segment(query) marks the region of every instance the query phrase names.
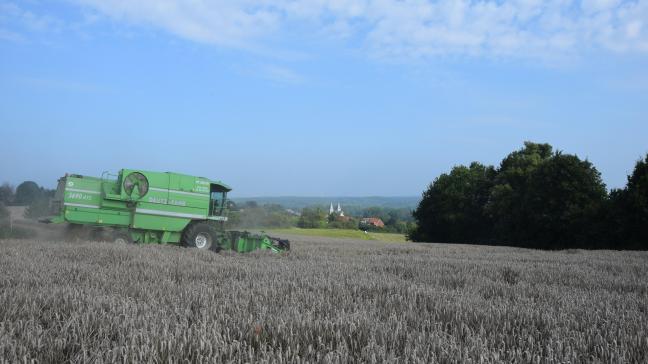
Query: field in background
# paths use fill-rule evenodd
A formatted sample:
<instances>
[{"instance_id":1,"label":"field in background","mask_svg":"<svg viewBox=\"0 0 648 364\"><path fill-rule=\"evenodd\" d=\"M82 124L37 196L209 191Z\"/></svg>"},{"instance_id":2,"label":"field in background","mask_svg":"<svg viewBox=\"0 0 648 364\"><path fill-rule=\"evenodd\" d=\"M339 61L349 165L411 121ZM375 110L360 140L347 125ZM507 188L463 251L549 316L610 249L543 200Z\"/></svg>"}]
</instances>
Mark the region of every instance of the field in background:
<instances>
[{"instance_id":1,"label":"field in background","mask_svg":"<svg viewBox=\"0 0 648 364\"><path fill-rule=\"evenodd\" d=\"M328 228L316 229L288 228L286 229L267 229L267 233L274 233L295 235L304 236L327 237L332 238L348 238L362 240L368 240L390 242L407 242L404 234L366 232L356 229L326 229Z\"/></svg>"},{"instance_id":2,"label":"field in background","mask_svg":"<svg viewBox=\"0 0 648 364\"><path fill-rule=\"evenodd\" d=\"M96 242L0 241L0 352L6 362L133 361L248 362L264 361L287 362L378 362L389 361L412 362L648 362L648 252L579 251L551 252L499 247L434 244L407 244L292 236L292 251L279 255L261 251L248 254L218 253L168 246L122 246Z\"/></svg>"}]
</instances>

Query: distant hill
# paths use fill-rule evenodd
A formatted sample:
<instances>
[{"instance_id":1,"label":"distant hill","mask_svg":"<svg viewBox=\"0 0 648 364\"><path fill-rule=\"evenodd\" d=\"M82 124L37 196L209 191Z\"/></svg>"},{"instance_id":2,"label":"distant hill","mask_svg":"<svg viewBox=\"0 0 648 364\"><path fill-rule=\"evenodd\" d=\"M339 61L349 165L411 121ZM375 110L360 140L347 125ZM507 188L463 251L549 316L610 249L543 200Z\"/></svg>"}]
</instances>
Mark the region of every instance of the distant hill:
<instances>
[{"instance_id":1,"label":"distant hill","mask_svg":"<svg viewBox=\"0 0 648 364\"><path fill-rule=\"evenodd\" d=\"M355 208L379 207L390 208L399 208L415 209L420 201L420 197L416 196L394 197L382 197L378 196L362 197L308 197L283 196L279 197L259 197L231 198L235 203L240 204L249 201L256 201L259 205L268 204L278 204L290 209L299 210L305 207L316 206L328 208L332 202L336 208L339 202L344 209Z\"/></svg>"}]
</instances>

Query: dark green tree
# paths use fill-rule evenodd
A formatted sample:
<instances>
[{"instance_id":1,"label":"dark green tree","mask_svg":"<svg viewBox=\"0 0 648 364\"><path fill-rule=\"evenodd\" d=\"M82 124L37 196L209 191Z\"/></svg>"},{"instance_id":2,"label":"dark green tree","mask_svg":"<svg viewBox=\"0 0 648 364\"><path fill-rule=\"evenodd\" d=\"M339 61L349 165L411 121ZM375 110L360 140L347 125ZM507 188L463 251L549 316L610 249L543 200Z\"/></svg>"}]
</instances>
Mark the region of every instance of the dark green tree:
<instances>
[{"instance_id":1,"label":"dark green tree","mask_svg":"<svg viewBox=\"0 0 648 364\"><path fill-rule=\"evenodd\" d=\"M29 205L36 200L42 197L43 191L35 182L31 181L25 181L20 184L16 189L15 195L14 204L19 205Z\"/></svg>"},{"instance_id":2,"label":"dark green tree","mask_svg":"<svg viewBox=\"0 0 648 364\"><path fill-rule=\"evenodd\" d=\"M643 249L648 249L648 153L644 159L637 162L634 169L633 173L629 176L627 186L627 192L629 203L629 212L627 222L627 228L629 240L635 247Z\"/></svg>"},{"instance_id":3,"label":"dark green tree","mask_svg":"<svg viewBox=\"0 0 648 364\"><path fill-rule=\"evenodd\" d=\"M0 187L0 202L4 204L5 206L10 204L13 203L14 197L14 190L12 186L8 183L4 182Z\"/></svg>"},{"instance_id":4,"label":"dark green tree","mask_svg":"<svg viewBox=\"0 0 648 364\"><path fill-rule=\"evenodd\" d=\"M474 161L469 167L455 166L449 174L443 174L436 179L423 194L422 199L417 208L413 213L417 226L407 234L409 239L415 241L427 241L472 243L489 241L491 236L491 221L483 210L489 198L496 174L494 167L486 166Z\"/></svg>"},{"instance_id":5,"label":"dark green tree","mask_svg":"<svg viewBox=\"0 0 648 364\"><path fill-rule=\"evenodd\" d=\"M517 246L548 249L578 247L585 248L599 248L605 245L605 208L608 204L607 193L599 172L589 161L580 159L576 156L552 151L551 145L526 142L523 148L510 154L502 161L498 170L474 162L470 167L456 166L450 173L439 176L423 195L423 199L413 214L417 224L408 235L411 240L422 241L495 243ZM625 193L615 192L624 209L629 209L630 201L641 201L643 195L638 192L630 198L631 182ZM641 207L634 206L634 216L640 216ZM645 220L637 220L633 226L645 226ZM640 181L637 185L642 185L642 177L632 179ZM643 164L636 168L642 172ZM633 190L643 191L641 187Z\"/></svg>"},{"instance_id":6,"label":"dark green tree","mask_svg":"<svg viewBox=\"0 0 648 364\"><path fill-rule=\"evenodd\" d=\"M0 201L0 239L8 238L11 234L9 216L9 212L2 201Z\"/></svg>"},{"instance_id":7,"label":"dark green tree","mask_svg":"<svg viewBox=\"0 0 648 364\"><path fill-rule=\"evenodd\" d=\"M0 201L0 225L1 225L9 219L9 212L4 203Z\"/></svg>"},{"instance_id":8,"label":"dark green tree","mask_svg":"<svg viewBox=\"0 0 648 364\"><path fill-rule=\"evenodd\" d=\"M628 176L628 181L625 189L616 189L611 191L606 216L607 225L609 234L608 238L610 247L616 249L635 249L648 250L648 153L643 160L639 160L636 164L632 174Z\"/></svg>"},{"instance_id":9,"label":"dark green tree","mask_svg":"<svg viewBox=\"0 0 648 364\"><path fill-rule=\"evenodd\" d=\"M316 208L307 208L309 207L303 209L297 225L301 228L320 228L324 227L326 223L327 215L324 210L318 207Z\"/></svg>"},{"instance_id":10,"label":"dark green tree","mask_svg":"<svg viewBox=\"0 0 648 364\"><path fill-rule=\"evenodd\" d=\"M577 156L564 154L560 152L554 153L550 145L525 142L524 148L508 155L501 163L496 180L487 207L487 211L493 221L496 240L509 245L539 248L559 248L574 247L593 248L602 246L605 239L601 227L603 212L607 193L598 171L589 161L580 160Z\"/></svg>"},{"instance_id":11,"label":"dark green tree","mask_svg":"<svg viewBox=\"0 0 648 364\"><path fill-rule=\"evenodd\" d=\"M385 221L385 224L388 226L395 226L398 222L399 221L398 216L398 212L394 210L391 210L387 213L388 217Z\"/></svg>"},{"instance_id":12,"label":"dark green tree","mask_svg":"<svg viewBox=\"0 0 648 364\"><path fill-rule=\"evenodd\" d=\"M527 237L527 227L530 220L529 211L524 204L532 173L545 161L553 156L552 147L548 144L540 144L526 141L522 149L511 153L501 162L486 210L494 222L494 233L501 240L511 242L519 241Z\"/></svg>"},{"instance_id":13,"label":"dark green tree","mask_svg":"<svg viewBox=\"0 0 648 364\"><path fill-rule=\"evenodd\" d=\"M582 248L600 248L604 242L603 232L601 228L601 214L607 195L606 189L596 168L588 160L581 160L576 156L558 152L538 165L529 175L528 182L520 199L520 209L516 211L525 218L526 228L514 232L519 240L508 243L536 248L550 249L575 247Z\"/></svg>"}]
</instances>

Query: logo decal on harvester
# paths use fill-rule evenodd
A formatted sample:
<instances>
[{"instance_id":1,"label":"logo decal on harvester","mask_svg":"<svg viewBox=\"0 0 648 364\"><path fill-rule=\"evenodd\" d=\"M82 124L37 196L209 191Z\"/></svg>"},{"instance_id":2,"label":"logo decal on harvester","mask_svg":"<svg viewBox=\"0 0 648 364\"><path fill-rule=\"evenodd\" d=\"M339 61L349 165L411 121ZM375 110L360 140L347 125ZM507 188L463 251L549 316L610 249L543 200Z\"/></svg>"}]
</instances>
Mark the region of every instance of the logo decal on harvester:
<instances>
[{"instance_id":1,"label":"logo decal on harvester","mask_svg":"<svg viewBox=\"0 0 648 364\"><path fill-rule=\"evenodd\" d=\"M148 202L152 203L165 204L167 203L167 199L165 198L163 198L155 197L152 196L148 198Z\"/></svg>"},{"instance_id":2,"label":"logo decal on harvester","mask_svg":"<svg viewBox=\"0 0 648 364\"><path fill-rule=\"evenodd\" d=\"M208 187L200 186L196 186L195 189L196 192L203 192L207 193L209 192L209 188Z\"/></svg>"},{"instance_id":3,"label":"logo decal on harvester","mask_svg":"<svg viewBox=\"0 0 648 364\"><path fill-rule=\"evenodd\" d=\"M80 193L68 193L68 198L71 199L90 200L92 200L92 196Z\"/></svg>"},{"instance_id":4,"label":"logo decal on harvester","mask_svg":"<svg viewBox=\"0 0 648 364\"><path fill-rule=\"evenodd\" d=\"M183 200L176 200L172 199L168 200L165 198L161 198L152 196L148 198L148 202L152 203L163 204L167 204L179 206L186 206L187 202Z\"/></svg>"}]
</instances>

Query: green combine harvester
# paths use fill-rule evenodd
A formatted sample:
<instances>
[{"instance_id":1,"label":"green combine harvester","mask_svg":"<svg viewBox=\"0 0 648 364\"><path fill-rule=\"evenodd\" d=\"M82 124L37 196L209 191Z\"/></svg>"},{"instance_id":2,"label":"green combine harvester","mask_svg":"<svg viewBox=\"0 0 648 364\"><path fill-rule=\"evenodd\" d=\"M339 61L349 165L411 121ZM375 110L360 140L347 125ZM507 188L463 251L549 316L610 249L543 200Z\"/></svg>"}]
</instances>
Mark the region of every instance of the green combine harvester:
<instances>
[{"instance_id":1,"label":"green combine harvester","mask_svg":"<svg viewBox=\"0 0 648 364\"><path fill-rule=\"evenodd\" d=\"M138 170L122 169L117 176L104 172L100 178L69 174L59 179L56 193L51 205L53 216L41 221L49 223L69 223L73 226L89 226L102 236L102 240L110 240L119 243L166 243L181 244L199 249L226 250L245 252L262 249L278 252L289 250L289 241L266 236L236 231L226 231L224 227L229 209L227 194L232 189L220 181L213 181L206 178L167 172L163 173Z\"/></svg>"}]
</instances>

